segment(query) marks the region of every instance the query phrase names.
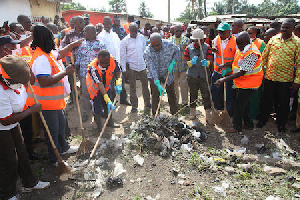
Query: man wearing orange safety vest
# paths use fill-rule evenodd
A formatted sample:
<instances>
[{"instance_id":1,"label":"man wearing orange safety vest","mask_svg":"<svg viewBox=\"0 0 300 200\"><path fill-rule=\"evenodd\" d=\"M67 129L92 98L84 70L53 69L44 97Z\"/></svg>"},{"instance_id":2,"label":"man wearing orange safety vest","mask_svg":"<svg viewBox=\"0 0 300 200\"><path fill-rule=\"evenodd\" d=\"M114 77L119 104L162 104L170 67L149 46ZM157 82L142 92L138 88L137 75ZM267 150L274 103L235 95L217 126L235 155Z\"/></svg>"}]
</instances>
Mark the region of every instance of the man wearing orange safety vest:
<instances>
[{"instance_id":1,"label":"man wearing orange safety vest","mask_svg":"<svg viewBox=\"0 0 300 200\"><path fill-rule=\"evenodd\" d=\"M237 89L237 95L234 106L233 124L232 128L227 131L231 133L240 132L244 128L249 129L253 129L254 125L251 117L250 116L250 106L249 102L252 95L255 91L257 89L261 86L264 74L262 68L261 64L262 58L260 52L254 44L250 42L250 35L246 32L241 32L238 36L236 41L239 50L238 50L232 65L233 74L217 80L214 84L218 87L228 80L233 80L234 85Z\"/></svg>"},{"instance_id":2,"label":"man wearing orange safety vest","mask_svg":"<svg viewBox=\"0 0 300 200\"><path fill-rule=\"evenodd\" d=\"M129 34L129 26L131 22L134 22L134 16L130 15L129 15L127 20L128 22L124 24L121 25L125 28L127 34Z\"/></svg>"},{"instance_id":3,"label":"man wearing orange safety vest","mask_svg":"<svg viewBox=\"0 0 300 200\"><path fill-rule=\"evenodd\" d=\"M101 120L101 116L107 117L106 115L110 113L110 111L115 109L112 102L111 102L110 98L112 98L112 90L111 85L114 74L116 74L116 93L120 94L122 90L122 84L121 71L118 64L110 53L106 50L100 50L98 54L98 58L95 59L89 64L86 79L87 88L90 95L91 100L93 101L93 105L94 119L96 123L98 131L101 131L102 127ZM113 121L111 116L108 123L113 127Z\"/></svg>"},{"instance_id":4,"label":"man wearing orange safety vest","mask_svg":"<svg viewBox=\"0 0 300 200\"><path fill-rule=\"evenodd\" d=\"M236 37L231 34L231 29L228 23L223 22L219 24L217 29L220 34L214 39L212 51L215 53L214 64L214 69L211 80L211 86L212 98L216 109L220 110L224 109L223 97L224 95L224 86L216 87L213 83L224 76L232 74L231 66L233 62L236 51ZM234 115L233 114L233 108L235 97L235 91L232 87L234 82L228 80L225 85L226 85L226 104L227 110L230 116Z\"/></svg>"}]
</instances>

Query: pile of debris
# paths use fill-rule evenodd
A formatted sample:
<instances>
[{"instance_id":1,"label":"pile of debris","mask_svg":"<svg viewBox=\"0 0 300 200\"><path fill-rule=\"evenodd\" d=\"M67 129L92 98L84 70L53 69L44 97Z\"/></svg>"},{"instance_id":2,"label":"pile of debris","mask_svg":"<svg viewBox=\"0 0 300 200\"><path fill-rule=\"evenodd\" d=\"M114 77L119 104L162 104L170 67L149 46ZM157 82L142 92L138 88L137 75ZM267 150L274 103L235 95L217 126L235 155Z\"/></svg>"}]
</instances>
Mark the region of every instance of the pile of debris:
<instances>
[{"instance_id":1,"label":"pile of debris","mask_svg":"<svg viewBox=\"0 0 300 200\"><path fill-rule=\"evenodd\" d=\"M197 126L191 126L185 123L181 120L177 120L177 118L170 118L165 115L161 115L155 118L151 118L150 116L146 116L137 122L138 123L133 122L130 127L131 130L130 139L135 139L138 146L142 149L148 149L152 150L160 155L164 157L168 157L174 151L182 149L189 151L196 147L198 143L203 142L207 137L207 132Z\"/></svg>"}]
</instances>

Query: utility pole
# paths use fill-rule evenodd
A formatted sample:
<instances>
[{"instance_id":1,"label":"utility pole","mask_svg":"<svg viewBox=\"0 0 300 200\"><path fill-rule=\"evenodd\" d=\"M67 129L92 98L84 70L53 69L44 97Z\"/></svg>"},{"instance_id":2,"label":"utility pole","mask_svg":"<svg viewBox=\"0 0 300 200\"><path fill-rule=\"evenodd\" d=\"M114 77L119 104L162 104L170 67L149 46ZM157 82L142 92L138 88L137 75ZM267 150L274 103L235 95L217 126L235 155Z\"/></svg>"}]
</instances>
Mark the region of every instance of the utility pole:
<instances>
[{"instance_id":1,"label":"utility pole","mask_svg":"<svg viewBox=\"0 0 300 200\"><path fill-rule=\"evenodd\" d=\"M168 23L170 23L170 0L168 0Z\"/></svg>"}]
</instances>

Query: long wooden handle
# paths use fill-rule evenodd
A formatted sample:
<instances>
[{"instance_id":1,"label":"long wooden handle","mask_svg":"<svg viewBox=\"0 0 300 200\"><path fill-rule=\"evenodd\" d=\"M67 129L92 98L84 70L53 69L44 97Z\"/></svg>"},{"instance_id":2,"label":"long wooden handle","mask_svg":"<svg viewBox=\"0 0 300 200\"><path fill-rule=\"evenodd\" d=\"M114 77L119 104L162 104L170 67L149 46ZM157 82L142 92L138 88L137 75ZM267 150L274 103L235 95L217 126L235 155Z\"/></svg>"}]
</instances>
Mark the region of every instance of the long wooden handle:
<instances>
[{"instance_id":1,"label":"long wooden handle","mask_svg":"<svg viewBox=\"0 0 300 200\"><path fill-rule=\"evenodd\" d=\"M40 117L45 128L51 144L53 148L55 154L56 154L58 162L61 163L63 163L63 161L52 138L49 128L43 115L42 112L39 112ZM37 99L33 89L30 83L28 83L29 88L33 96L34 100L36 104L40 104L39 103Z\"/></svg>"},{"instance_id":2,"label":"long wooden handle","mask_svg":"<svg viewBox=\"0 0 300 200\"><path fill-rule=\"evenodd\" d=\"M226 82L224 82L224 111L226 111L227 110L226 105Z\"/></svg>"},{"instance_id":3,"label":"long wooden handle","mask_svg":"<svg viewBox=\"0 0 300 200\"><path fill-rule=\"evenodd\" d=\"M207 67L203 67L205 68L206 77L206 81L210 97L211 105L212 105L212 109L216 108L214 107L214 103L212 99L212 95L209 84L208 75ZM202 47L202 45L199 38L198 40L199 44L202 57L204 60L204 53Z\"/></svg>"},{"instance_id":4,"label":"long wooden handle","mask_svg":"<svg viewBox=\"0 0 300 200\"><path fill-rule=\"evenodd\" d=\"M90 155L89 160L92 158L99 144L101 138L105 130L109 120L112 114L112 110L111 110L103 126L102 131L101 131L99 136L96 142ZM117 93L114 100L113 104L113 108L114 107L117 101L118 95L118 93Z\"/></svg>"},{"instance_id":5,"label":"long wooden handle","mask_svg":"<svg viewBox=\"0 0 300 200\"><path fill-rule=\"evenodd\" d=\"M160 99L159 102L155 115L156 118L158 115L162 100L163 96L163 95L164 94L160 95ZM164 87L163 89L166 90L167 83L170 73L169 69L168 72L165 82Z\"/></svg>"}]
</instances>

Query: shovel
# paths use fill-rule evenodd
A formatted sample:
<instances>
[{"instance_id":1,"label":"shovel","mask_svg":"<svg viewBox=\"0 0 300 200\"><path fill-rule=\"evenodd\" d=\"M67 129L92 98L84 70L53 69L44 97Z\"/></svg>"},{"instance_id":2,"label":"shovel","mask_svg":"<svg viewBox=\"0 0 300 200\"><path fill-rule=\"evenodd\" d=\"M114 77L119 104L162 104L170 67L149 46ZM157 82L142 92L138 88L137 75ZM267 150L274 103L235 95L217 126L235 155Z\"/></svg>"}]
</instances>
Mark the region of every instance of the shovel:
<instances>
[{"instance_id":1,"label":"shovel","mask_svg":"<svg viewBox=\"0 0 300 200\"><path fill-rule=\"evenodd\" d=\"M74 86L75 97L77 109L78 114L79 118L80 126L81 129L82 141L76 154L76 156L90 152L93 146L93 143L89 140L86 137L86 135L83 126L81 112L79 104L78 96L78 92L76 84L76 77L75 72L73 72L73 76ZM74 57L72 53L71 56L71 63L74 64Z\"/></svg>"},{"instance_id":2,"label":"shovel","mask_svg":"<svg viewBox=\"0 0 300 200\"><path fill-rule=\"evenodd\" d=\"M160 109L161 103L162 102L163 94L162 95L161 93L160 98L157 109L155 115L155 119L157 117ZM163 89L165 90L167 85L167 83L170 73L169 69L168 72L165 82Z\"/></svg>"},{"instance_id":3,"label":"shovel","mask_svg":"<svg viewBox=\"0 0 300 200\"><path fill-rule=\"evenodd\" d=\"M112 114L112 110L111 110L108 115L108 117L107 117L102 129L97 140L95 145L94 146L92 151L88 160L88 163L89 165L90 161L94 154L99 144L101 138L105 130L109 120ZM114 107L117 101L118 97L118 93L117 93L114 100L113 104L113 108Z\"/></svg>"},{"instance_id":4,"label":"shovel","mask_svg":"<svg viewBox=\"0 0 300 200\"><path fill-rule=\"evenodd\" d=\"M206 77L206 81L209 93L211 104L211 108L207 113L206 111L207 116L206 117L207 123L212 125L217 124L217 125L220 124L221 120L219 114L219 112L215 109L213 99L212 101L212 96L209 84L208 75L207 67L203 67L205 68ZM204 55L201 42L200 43L200 39L198 39L198 42L199 44L202 57L204 60Z\"/></svg>"},{"instance_id":5,"label":"shovel","mask_svg":"<svg viewBox=\"0 0 300 200\"><path fill-rule=\"evenodd\" d=\"M224 81L224 109L220 114L221 126L226 127L230 127L232 126L232 122L228 113L226 106L226 84ZM222 42L221 44L221 52L222 60L222 64L224 64L224 59L223 55Z\"/></svg>"},{"instance_id":6,"label":"shovel","mask_svg":"<svg viewBox=\"0 0 300 200\"><path fill-rule=\"evenodd\" d=\"M39 112L40 117L45 128L51 144L58 161L58 170L59 174L66 173L72 174L71 173L71 168L64 163L55 145L51 135L50 131L42 113L43 112ZM28 83L29 88L33 96L35 103L37 104L39 103L37 99L33 89L30 83Z\"/></svg>"}]
</instances>

